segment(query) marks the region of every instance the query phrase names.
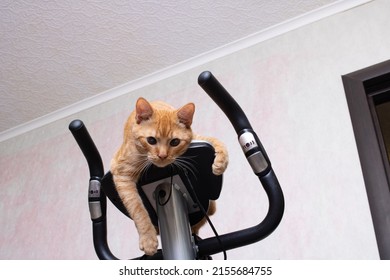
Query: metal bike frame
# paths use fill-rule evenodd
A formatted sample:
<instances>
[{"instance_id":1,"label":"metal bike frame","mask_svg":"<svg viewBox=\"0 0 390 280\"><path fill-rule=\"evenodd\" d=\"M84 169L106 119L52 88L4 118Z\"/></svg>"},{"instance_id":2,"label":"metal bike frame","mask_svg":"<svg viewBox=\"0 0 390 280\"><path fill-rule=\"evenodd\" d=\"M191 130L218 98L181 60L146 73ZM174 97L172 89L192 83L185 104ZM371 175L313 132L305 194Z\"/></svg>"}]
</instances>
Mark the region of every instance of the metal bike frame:
<instances>
[{"instance_id":1,"label":"metal bike frame","mask_svg":"<svg viewBox=\"0 0 390 280\"><path fill-rule=\"evenodd\" d=\"M180 191L180 186L167 183L163 183L157 187L155 193L157 213L159 222L159 229L161 238L162 252L164 259L175 260L187 260L196 259L196 249L190 226L189 217L188 219L187 201L184 196L184 193Z\"/></svg>"}]
</instances>

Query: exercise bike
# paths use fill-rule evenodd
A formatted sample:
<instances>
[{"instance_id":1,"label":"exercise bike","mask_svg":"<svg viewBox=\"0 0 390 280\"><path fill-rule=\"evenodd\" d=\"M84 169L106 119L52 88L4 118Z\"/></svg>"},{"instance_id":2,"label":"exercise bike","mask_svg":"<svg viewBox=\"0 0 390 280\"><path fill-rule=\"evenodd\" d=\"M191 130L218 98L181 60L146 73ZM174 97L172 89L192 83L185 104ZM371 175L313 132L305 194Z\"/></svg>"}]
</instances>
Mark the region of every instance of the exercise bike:
<instances>
[{"instance_id":1,"label":"exercise bike","mask_svg":"<svg viewBox=\"0 0 390 280\"><path fill-rule=\"evenodd\" d=\"M203 239L191 233L191 227L205 217L210 200L218 200L222 187L222 176L217 176L212 173L211 168L214 158L214 149L209 143L202 141L193 141L186 152L180 159L184 161L179 168L173 165L161 169L153 166L143 173L137 185L141 197L154 225L158 226L161 238L161 247L155 255L151 256L144 255L133 259L157 260L161 259L172 260L211 259L211 255L257 242L267 237L277 228L283 216L284 210L284 196L269 159L261 143L240 106L208 70L200 74L197 82L222 110L231 122L238 136L239 143L254 173L259 179L267 195L269 203L268 212L264 219L258 224L252 227L220 235ZM69 128L86 158L89 168L90 177L88 195L88 202L92 223L93 243L98 258L108 260L117 259L110 249L107 242L107 230L106 209L107 197L122 212L128 216L127 212L118 196L110 171L105 174L101 158L99 153L83 122L79 120L75 120L70 123Z\"/></svg>"}]
</instances>

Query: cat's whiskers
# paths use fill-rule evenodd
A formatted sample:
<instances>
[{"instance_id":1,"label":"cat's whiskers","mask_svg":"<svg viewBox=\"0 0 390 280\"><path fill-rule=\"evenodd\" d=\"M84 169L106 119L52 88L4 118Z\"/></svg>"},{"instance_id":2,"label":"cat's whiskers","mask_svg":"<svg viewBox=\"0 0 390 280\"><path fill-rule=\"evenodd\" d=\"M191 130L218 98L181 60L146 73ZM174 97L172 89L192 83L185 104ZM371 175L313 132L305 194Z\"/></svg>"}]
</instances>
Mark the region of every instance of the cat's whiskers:
<instances>
[{"instance_id":1,"label":"cat's whiskers","mask_svg":"<svg viewBox=\"0 0 390 280\"><path fill-rule=\"evenodd\" d=\"M136 174L140 174L147 171L150 167L152 164L153 163L149 160L147 155L141 154L133 154L133 155L137 156L133 158L136 160L133 160L132 164L134 168L134 173Z\"/></svg>"},{"instance_id":2,"label":"cat's whiskers","mask_svg":"<svg viewBox=\"0 0 390 280\"><path fill-rule=\"evenodd\" d=\"M189 157L179 157L174 161L173 165L174 165L183 171L188 170L196 179L198 171L194 163L196 162ZM191 161L195 162L193 163L189 162Z\"/></svg>"},{"instance_id":3,"label":"cat's whiskers","mask_svg":"<svg viewBox=\"0 0 390 280\"><path fill-rule=\"evenodd\" d=\"M149 161L145 161L145 162L142 167L141 167L139 172L142 173L147 173L150 168L152 165L153 164Z\"/></svg>"}]
</instances>

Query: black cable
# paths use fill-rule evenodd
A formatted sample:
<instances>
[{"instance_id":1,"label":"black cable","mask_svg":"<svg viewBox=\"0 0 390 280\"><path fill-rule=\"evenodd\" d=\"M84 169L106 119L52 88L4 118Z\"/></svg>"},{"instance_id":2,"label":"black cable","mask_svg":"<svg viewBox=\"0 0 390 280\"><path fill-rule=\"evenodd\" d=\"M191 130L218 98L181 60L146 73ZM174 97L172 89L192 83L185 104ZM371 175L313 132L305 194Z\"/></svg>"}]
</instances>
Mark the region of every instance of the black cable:
<instances>
[{"instance_id":1,"label":"black cable","mask_svg":"<svg viewBox=\"0 0 390 280\"><path fill-rule=\"evenodd\" d=\"M184 169L184 173L189 183L191 194L195 201L199 207L202 213L205 217L213 232L218 241L224 256L224 260L227 260L227 254L222 242L216 229L209 217L206 210L204 208L196 194L195 190L194 189L188 176L188 173L186 169ZM160 206L164 206L168 203L170 199L172 194L173 182L173 169L171 165L171 180L169 196L163 204L160 200L162 198L166 195L165 191L160 190L158 194L158 202Z\"/></svg>"},{"instance_id":2,"label":"black cable","mask_svg":"<svg viewBox=\"0 0 390 280\"><path fill-rule=\"evenodd\" d=\"M205 215L206 219L215 235L220 245L224 256L224 260L227 260L227 255L226 250L225 250L222 242L217 231L216 230L207 213L203 207L200 203L196 195L195 194L195 199L204 215Z\"/></svg>"},{"instance_id":3,"label":"black cable","mask_svg":"<svg viewBox=\"0 0 390 280\"><path fill-rule=\"evenodd\" d=\"M224 256L224 260L227 260L227 254L222 242L216 229L210 219L207 213L196 194L195 190L194 189L188 176L187 170L185 168L184 170L185 176L187 177L192 194L191 194L195 200L195 201L198 205L201 211L205 217L213 232L220 246Z\"/></svg>"},{"instance_id":4,"label":"black cable","mask_svg":"<svg viewBox=\"0 0 390 280\"><path fill-rule=\"evenodd\" d=\"M164 197L165 197L166 193L164 192L166 191L160 190L158 194L158 198L157 200L160 206L164 206L168 203L170 199L172 194L173 180L173 169L171 165L171 181L169 191L169 195L165 202L163 203L161 203L160 199Z\"/></svg>"}]
</instances>

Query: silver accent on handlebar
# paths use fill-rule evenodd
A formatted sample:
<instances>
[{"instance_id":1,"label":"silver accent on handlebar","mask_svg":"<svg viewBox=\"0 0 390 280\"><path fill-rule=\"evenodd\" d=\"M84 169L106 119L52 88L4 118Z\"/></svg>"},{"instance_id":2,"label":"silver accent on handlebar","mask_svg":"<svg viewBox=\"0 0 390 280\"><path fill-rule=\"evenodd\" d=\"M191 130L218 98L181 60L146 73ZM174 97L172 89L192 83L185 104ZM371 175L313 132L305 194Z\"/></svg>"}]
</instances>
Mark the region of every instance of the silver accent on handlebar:
<instances>
[{"instance_id":1,"label":"silver accent on handlebar","mask_svg":"<svg viewBox=\"0 0 390 280\"><path fill-rule=\"evenodd\" d=\"M268 164L264 156L260 151L257 152L249 156L247 159L253 170L255 174L258 174L264 171L268 168Z\"/></svg>"},{"instance_id":2,"label":"silver accent on handlebar","mask_svg":"<svg viewBox=\"0 0 390 280\"><path fill-rule=\"evenodd\" d=\"M96 180L90 180L89 185L88 194L88 198L91 199L96 199L94 200L90 200L89 203L89 207L90 215L92 220L100 218L103 214L102 215L101 203L99 200L95 200L100 198L101 190L101 185L100 181Z\"/></svg>"},{"instance_id":3,"label":"silver accent on handlebar","mask_svg":"<svg viewBox=\"0 0 390 280\"><path fill-rule=\"evenodd\" d=\"M246 157L255 174L258 174L264 171L268 168L268 163L266 159L261 151L258 151ZM239 142L241 146L244 153L245 153L251 150L259 147L256 140L254 135L250 132L246 132L242 134L241 134L239 138Z\"/></svg>"},{"instance_id":4,"label":"silver accent on handlebar","mask_svg":"<svg viewBox=\"0 0 390 280\"><path fill-rule=\"evenodd\" d=\"M97 219L103 216L102 215L101 205L100 201L90 201L89 203L89 207L90 215L92 220Z\"/></svg>"},{"instance_id":5,"label":"silver accent on handlebar","mask_svg":"<svg viewBox=\"0 0 390 280\"><path fill-rule=\"evenodd\" d=\"M88 197L89 198L100 198L101 186L101 185L100 181L96 180L92 180L89 182Z\"/></svg>"},{"instance_id":6,"label":"silver accent on handlebar","mask_svg":"<svg viewBox=\"0 0 390 280\"><path fill-rule=\"evenodd\" d=\"M249 132L246 132L239 136L239 142L241 146L244 153L254 148L258 147L257 143L253 134Z\"/></svg>"}]
</instances>

